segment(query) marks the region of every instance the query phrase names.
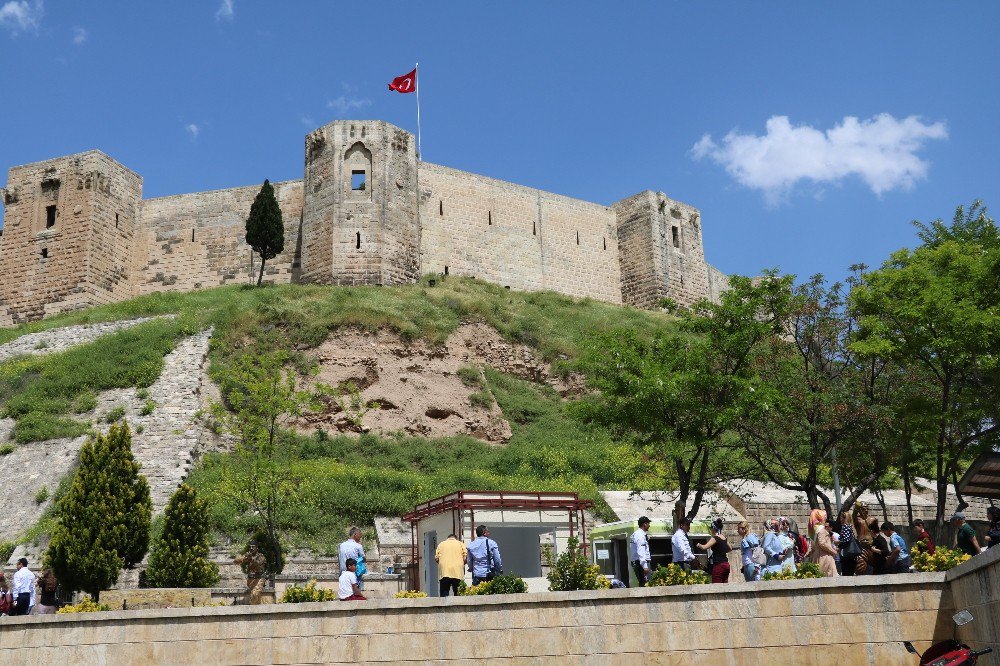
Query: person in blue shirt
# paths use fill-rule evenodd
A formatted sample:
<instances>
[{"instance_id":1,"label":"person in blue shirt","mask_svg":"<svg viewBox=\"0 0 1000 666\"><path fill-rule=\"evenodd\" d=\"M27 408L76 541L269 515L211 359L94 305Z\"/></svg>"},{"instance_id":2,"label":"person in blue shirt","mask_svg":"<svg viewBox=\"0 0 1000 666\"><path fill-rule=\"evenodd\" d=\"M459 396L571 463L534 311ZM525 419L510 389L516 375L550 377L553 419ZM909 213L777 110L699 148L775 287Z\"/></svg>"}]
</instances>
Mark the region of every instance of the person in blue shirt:
<instances>
[{"instance_id":1,"label":"person in blue shirt","mask_svg":"<svg viewBox=\"0 0 1000 666\"><path fill-rule=\"evenodd\" d=\"M889 557L896 553L896 560L888 569L885 573L908 573L910 569L913 565L906 545L903 537L894 531L894 525L890 522L884 522L881 526L881 530L889 545Z\"/></svg>"},{"instance_id":2,"label":"person in blue shirt","mask_svg":"<svg viewBox=\"0 0 1000 666\"><path fill-rule=\"evenodd\" d=\"M496 575L502 574L502 563L497 543L489 538L490 533L488 528L484 525L479 525L476 529L477 538L468 545L467 564L472 576L473 586L491 579Z\"/></svg>"},{"instance_id":3,"label":"person in blue shirt","mask_svg":"<svg viewBox=\"0 0 1000 666\"><path fill-rule=\"evenodd\" d=\"M746 582L752 582L759 579L761 574L761 568L753 559L754 550L762 545L757 535L750 530L749 525L746 521L741 521L737 527L737 532L741 539L740 543L742 572Z\"/></svg>"},{"instance_id":4,"label":"person in blue shirt","mask_svg":"<svg viewBox=\"0 0 1000 666\"><path fill-rule=\"evenodd\" d=\"M767 557L767 561L763 573L780 573L785 565L785 561L791 556L786 552L786 546L783 542L779 533L780 525L778 519L773 519L768 523L766 522L764 526L766 531L764 535L763 544L763 549Z\"/></svg>"}]
</instances>

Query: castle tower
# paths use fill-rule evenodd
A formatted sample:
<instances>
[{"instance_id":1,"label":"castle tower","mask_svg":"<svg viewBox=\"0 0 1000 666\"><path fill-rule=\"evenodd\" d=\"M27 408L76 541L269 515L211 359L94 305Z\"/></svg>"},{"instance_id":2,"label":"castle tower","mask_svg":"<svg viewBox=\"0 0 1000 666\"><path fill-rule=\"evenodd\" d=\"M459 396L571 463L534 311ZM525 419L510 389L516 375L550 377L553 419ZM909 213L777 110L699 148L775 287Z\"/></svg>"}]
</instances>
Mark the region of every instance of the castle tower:
<instances>
[{"instance_id":1,"label":"castle tower","mask_svg":"<svg viewBox=\"0 0 1000 666\"><path fill-rule=\"evenodd\" d=\"M419 276L420 230L417 205L417 170L415 146L412 134L383 121L335 121L307 135L306 142L301 257L301 280L305 282L347 285L394 285L414 282Z\"/></svg>"},{"instance_id":2,"label":"castle tower","mask_svg":"<svg viewBox=\"0 0 1000 666\"><path fill-rule=\"evenodd\" d=\"M691 206L671 199L662 193L647 190L613 204L618 223L618 239L623 303L642 308L656 308L662 299L669 298L684 306L689 306L703 298L717 297L725 276L705 263L699 211Z\"/></svg>"},{"instance_id":3,"label":"castle tower","mask_svg":"<svg viewBox=\"0 0 1000 666\"><path fill-rule=\"evenodd\" d=\"M0 191L4 205L4 226L0 242L0 325L24 322L54 313L122 300L132 295L129 277L130 252L141 198L142 178L100 151L90 151L9 169L6 189Z\"/></svg>"}]
</instances>

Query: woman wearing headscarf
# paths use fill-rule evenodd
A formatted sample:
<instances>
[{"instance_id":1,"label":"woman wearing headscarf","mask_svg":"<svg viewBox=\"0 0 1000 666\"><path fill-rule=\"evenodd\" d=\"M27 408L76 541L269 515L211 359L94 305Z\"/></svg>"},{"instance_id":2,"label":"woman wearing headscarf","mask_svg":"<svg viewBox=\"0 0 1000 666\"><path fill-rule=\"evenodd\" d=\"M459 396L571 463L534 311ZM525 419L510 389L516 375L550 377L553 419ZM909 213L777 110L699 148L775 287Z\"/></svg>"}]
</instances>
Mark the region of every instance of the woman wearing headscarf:
<instances>
[{"instance_id":1,"label":"woman wearing headscarf","mask_svg":"<svg viewBox=\"0 0 1000 666\"><path fill-rule=\"evenodd\" d=\"M833 544L831 535L826 526L827 513L820 509L815 509L810 513L809 524L809 532L812 538L812 542L810 550L810 560L817 564L826 577L835 577L839 575L837 571L835 557L838 553Z\"/></svg>"},{"instance_id":2,"label":"woman wearing headscarf","mask_svg":"<svg viewBox=\"0 0 1000 666\"><path fill-rule=\"evenodd\" d=\"M792 536L791 529L791 521L786 517L782 516L779 520L780 530L779 535L779 539L788 556L783 562L782 570L786 572L795 572L797 568L795 561L795 556L798 549L796 545L797 539Z\"/></svg>"}]
</instances>

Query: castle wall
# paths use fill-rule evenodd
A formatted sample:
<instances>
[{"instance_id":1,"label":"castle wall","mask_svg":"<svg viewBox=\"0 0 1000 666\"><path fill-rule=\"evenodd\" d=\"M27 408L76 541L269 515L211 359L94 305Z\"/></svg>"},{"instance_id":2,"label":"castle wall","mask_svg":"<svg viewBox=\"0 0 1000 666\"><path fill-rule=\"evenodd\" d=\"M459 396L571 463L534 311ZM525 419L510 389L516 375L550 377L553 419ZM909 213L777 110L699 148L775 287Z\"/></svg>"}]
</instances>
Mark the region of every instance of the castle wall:
<instances>
[{"instance_id":1,"label":"castle wall","mask_svg":"<svg viewBox=\"0 0 1000 666\"><path fill-rule=\"evenodd\" d=\"M422 271L457 275L472 276L521 290L552 290L578 297L589 297L613 303L622 302L615 213L608 207L429 163L420 163L421 212L421 265Z\"/></svg>"},{"instance_id":2,"label":"castle wall","mask_svg":"<svg viewBox=\"0 0 1000 666\"><path fill-rule=\"evenodd\" d=\"M142 202L133 258L134 290L135 295L167 290L191 290L250 281L252 249L245 242L246 217L261 185L150 199ZM293 281L297 268L295 260L303 202L302 181L288 181L273 184L285 226L284 251L266 263L264 281L270 283L288 283ZM253 255L254 281L260 266L260 256Z\"/></svg>"},{"instance_id":3,"label":"castle wall","mask_svg":"<svg viewBox=\"0 0 1000 666\"><path fill-rule=\"evenodd\" d=\"M669 198L662 193L646 191L615 203L613 207L618 215L618 229L622 260L621 267L623 302L643 308L656 307L662 298L669 298L683 306L689 306L701 299L710 297L713 289L724 288L723 275L717 271L709 277L709 267L705 261L701 234L700 213L696 208Z\"/></svg>"},{"instance_id":4,"label":"castle wall","mask_svg":"<svg viewBox=\"0 0 1000 666\"><path fill-rule=\"evenodd\" d=\"M141 178L98 150L11 168L4 192L5 222L0 245L0 324L20 323L56 313L126 298L129 278L124 260L131 240L131 225L141 193Z\"/></svg>"},{"instance_id":5,"label":"castle wall","mask_svg":"<svg viewBox=\"0 0 1000 666\"><path fill-rule=\"evenodd\" d=\"M651 309L667 297L686 307L703 298L718 299L729 279L704 261L699 210L655 192L644 191L608 207L434 164L417 162L413 135L384 121L343 120L327 124L305 137L305 179L274 184L285 225L285 250L266 265L265 280L270 283L298 282L351 285L413 284L422 272L471 276L520 290L548 290ZM0 326L8 326L58 312L117 301L161 290L190 290L252 281L261 263L245 242L245 222L259 185L141 200L142 178L98 150L13 168L0 195L5 207L5 226L0 236Z\"/></svg>"},{"instance_id":6,"label":"castle wall","mask_svg":"<svg viewBox=\"0 0 1000 666\"><path fill-rule=\"evenodd\" d=\"M379 284L390 285L413 283L419 276L420 227L417 217L416 152L412 135L383 121L341 121L329 124L311 133L306 140L302 258L302 281L325 284Z\"/></svg>"}]
</instances>

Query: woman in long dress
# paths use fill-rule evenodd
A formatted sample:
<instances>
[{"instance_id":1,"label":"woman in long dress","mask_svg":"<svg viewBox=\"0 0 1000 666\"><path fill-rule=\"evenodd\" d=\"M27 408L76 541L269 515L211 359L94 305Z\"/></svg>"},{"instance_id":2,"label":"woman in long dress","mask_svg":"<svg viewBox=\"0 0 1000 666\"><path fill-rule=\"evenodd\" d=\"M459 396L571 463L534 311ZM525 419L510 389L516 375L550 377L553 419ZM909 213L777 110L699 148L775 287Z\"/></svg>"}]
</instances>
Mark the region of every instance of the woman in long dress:
<instances>
[{"instance_id":1,"label":"woman in long dress","mask_svg":"<svg viewBox=\"0 0 1000 666\"><path fill-rule=\"evenodd\" d=\"M830 577L838 576L835 558L837 551L833 544L832 537L826 526L827 513L820 509L815 509L810 513L809 529L813 536L813 540L809 554L811 561L817 564L825 576Z\"/></svg>"}]
</instances>

